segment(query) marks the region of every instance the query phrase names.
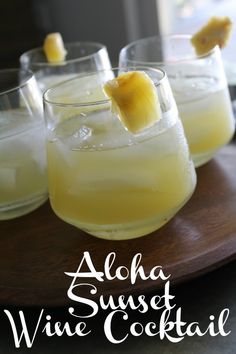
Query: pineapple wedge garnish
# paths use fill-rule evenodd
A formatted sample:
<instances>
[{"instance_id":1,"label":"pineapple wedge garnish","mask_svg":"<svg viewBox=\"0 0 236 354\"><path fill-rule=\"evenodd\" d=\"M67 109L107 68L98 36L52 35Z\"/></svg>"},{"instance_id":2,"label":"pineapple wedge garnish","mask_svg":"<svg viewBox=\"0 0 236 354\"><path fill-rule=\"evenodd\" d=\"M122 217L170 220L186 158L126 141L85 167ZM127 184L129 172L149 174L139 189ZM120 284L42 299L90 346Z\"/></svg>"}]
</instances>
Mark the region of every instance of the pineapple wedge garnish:
<instances>
[{"instance_id":1,"label":"pineapple wedge garnish","mask_svg":"<svg viewBox=\"0 0 236 354\"><path fill-rule=\"evenodd\" d=\"M221 48L225 47L227 45L232 29L232 23L229 17L212 17L205 26L202 27L196 34L192 36L191 40L192 44L195 48L197 54L202 55L207 53L217 45Z\"/></svg>"},{"instance_id":2,"label":"pineapple wedge garnish","mask_svg":"<svg viewBox=\"0 0 236 354\"><path fill-rule=\"evenodd\" d=\"M65 49L62 37L60 33L51 33L46 36L43 47L44 52L47 58L48 62L54 63L63 62L65 59L67 52Z\"/></svg>"},{"instance_id":3,"label":"pineapple wedge garnish","mask_svg":"<svg viewBox=\"0 0 236 354\"><path fill-rule=\"evenodd\" d=\"M130 71L119 75L119 76L105 83L104 88L105 94L111 99L112 105L112 110L118 114L119 118L128 131L134 133L138 133L144 129L152 125L161 118L161 110L155 86L153 82L145 72L139 71Z\"/></svg>"}]
</instances>

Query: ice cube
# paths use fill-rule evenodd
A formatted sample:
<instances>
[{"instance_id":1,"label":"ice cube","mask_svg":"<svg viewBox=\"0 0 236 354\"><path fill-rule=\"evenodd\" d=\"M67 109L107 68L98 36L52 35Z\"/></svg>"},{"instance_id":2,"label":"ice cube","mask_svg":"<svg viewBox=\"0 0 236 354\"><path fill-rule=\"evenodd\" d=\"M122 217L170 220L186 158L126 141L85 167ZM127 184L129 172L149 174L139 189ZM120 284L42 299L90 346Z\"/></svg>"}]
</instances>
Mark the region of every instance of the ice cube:
<instances>
[{"instance_id":1,"label":"ice cube","mask_svg":"<svg viewBox=\"0 0 236 354\"><path fill-rule=\"evenodd\" d=\"M74 139L75 138L78 138L82 140L84 140L91 136L92 132L92 129L84 125L80 127L80 129L73 134Z\"/></svg>"}]
</instances>

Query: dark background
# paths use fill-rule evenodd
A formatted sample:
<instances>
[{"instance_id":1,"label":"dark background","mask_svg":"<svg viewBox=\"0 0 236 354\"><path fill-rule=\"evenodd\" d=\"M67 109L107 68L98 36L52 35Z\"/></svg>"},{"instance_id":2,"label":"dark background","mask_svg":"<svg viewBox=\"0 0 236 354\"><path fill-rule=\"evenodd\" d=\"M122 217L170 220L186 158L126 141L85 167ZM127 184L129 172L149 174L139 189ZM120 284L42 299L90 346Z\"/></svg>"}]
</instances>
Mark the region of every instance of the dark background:
<instances>
[{"instance_id":1,"label":"dark background","mask_svg":"<svg viewBox=\"0 0 236 354\"><path fill-rule=\"evenodd\" d=\"M19 56L24 52L28 50L42 45L46 34L50 32L61 32L65 42L76 41L95 41L103 43L108 47L112 61L116 61L119 49L127 43L126 27L124 14L123 1L111 0L45 0L0 0L0 68L19 66Z\"/></svg>"},{"instance_id":2,"label":"dark background","mask_svg":"<svg viewBox=\"0 0 236 354\"><path fill-rule=\"evenodd\" d=\"M136 39L156 34L159 30L156 0L0 0L0 68L9 67L14 67L19 65L19 56L24 52L36 47L42 46L46 34L53 32L60 32L65 42L82 41L93 41L102 43L107 46L112 63L117 64L119 51L126 44Z\"/></svg>"}]
</instances>

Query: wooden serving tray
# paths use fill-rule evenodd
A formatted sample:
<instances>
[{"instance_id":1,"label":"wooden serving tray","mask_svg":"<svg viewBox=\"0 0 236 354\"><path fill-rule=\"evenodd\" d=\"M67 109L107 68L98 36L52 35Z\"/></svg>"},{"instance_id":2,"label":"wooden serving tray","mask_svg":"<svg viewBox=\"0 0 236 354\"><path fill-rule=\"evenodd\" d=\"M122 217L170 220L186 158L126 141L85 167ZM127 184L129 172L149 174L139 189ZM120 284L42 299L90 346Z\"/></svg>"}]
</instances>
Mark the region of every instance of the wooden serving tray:
<instances>
[{"instance_id":1,"label":"wooden serving tray","mask_svg":"<svg viewBox=\"0 0 236 354\"><path fill-rule=\"evenodd\" d=\"M61 221L52 211L48 203L28 215L13 220L0 222L0 303L27 306L53 306L68 305L67 291L72 279L65 275L64 272L76 272L84 251L89 251L98 271L103 271L104 258L111 252L116 252L117 257L114 265L124 265L129 267L133 256L137 253L142 253L143 257L141 262L147 274L156 265L162 265L166 274L171 274L171 285L198 276L223 264L235 258L236 252L236 145L232 144L225 147L220 151L215 159L197 170L198 180L197 188L192 198L180 212L165 226L158 231L141 238L125 241L108 241L95 238ZM99 283L97 296L109 294L116 295L132 293L142 293L158 289L161 285L159 281L145 280L138 280L132 287L129 281L110 280ZM80 295L88 297L88 291L81 288Z\"/></svg>"}]
</instances>

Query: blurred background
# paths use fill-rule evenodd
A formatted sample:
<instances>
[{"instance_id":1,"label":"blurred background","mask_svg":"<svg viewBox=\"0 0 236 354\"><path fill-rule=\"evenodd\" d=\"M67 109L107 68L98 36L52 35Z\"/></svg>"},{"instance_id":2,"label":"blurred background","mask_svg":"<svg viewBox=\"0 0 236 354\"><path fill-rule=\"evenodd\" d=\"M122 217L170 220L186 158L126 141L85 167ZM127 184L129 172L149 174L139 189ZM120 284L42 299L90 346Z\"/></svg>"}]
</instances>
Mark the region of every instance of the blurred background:
<instances>
[{"instance_id":1,"label":"blurred background","mask_svg":"<svg viewBox=\"0 0 236 354\"><path fill-rule=\"evenodd\" d=\"M65 42L80 41L96 41L105 44L108 48L112 62L117 62L118 53L122 46L128 43L130 40L148 35L157 31L157 24L156 1L150 0L146 1L120 0L101 0L97 1L91 0L0 0L0 42L1 48L0 63L1 67L18 65L18 59L20 54L25 51L42 45L44 38L47 33L56 31L61 33Z\"/></svg>"},{"instance_id":2,"label":"blurred background","mask_svg":"<svg viewBox=\"0 0 236 354\"><path fill-rule=\"evenodd\" d=\"M1 48L0 61L0 68L18 66L18 57L25 51L42 45L45 35L50 32L60 31L65 42L76 41L97 41L105 44L108 48L112 62L116 64L118 60L118 54L121 48L129 42L136 39L160 33L164 34L173 33L194 33L211 15L228 15L236 23L236 0L230 0L113 0L101 0L97 1L91 0L0 0L0 44ZM234 30L230 46L224 51L224 55L234 60L236 56L236 30Z\"/></svg>"}]
</instances>

